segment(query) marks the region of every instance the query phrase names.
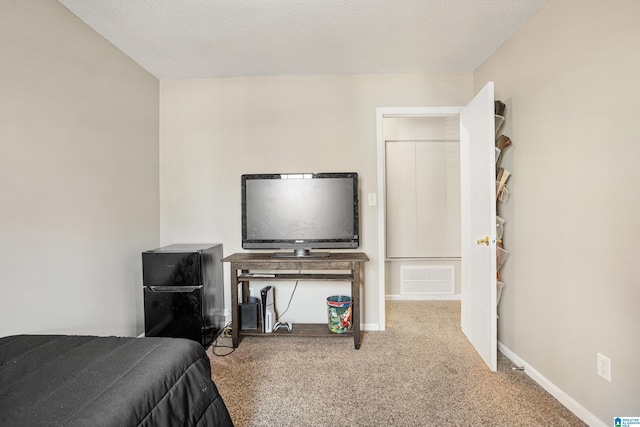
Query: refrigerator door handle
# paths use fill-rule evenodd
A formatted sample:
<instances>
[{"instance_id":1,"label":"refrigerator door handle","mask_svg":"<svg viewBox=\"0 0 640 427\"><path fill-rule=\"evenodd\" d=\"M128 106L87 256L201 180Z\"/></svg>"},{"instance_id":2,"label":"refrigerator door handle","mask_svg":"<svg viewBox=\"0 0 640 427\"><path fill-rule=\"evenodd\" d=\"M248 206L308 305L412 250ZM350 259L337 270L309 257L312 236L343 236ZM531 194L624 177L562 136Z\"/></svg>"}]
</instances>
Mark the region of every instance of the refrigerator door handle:
<instances>
[{"instance_id":1,"label":"refrigerator door handle","mask_svg":"<svg viewBox=\"0 0 640 427\"><path fill-rule=\"evenodd\" d=\"M202 288L202 286L150 286L146 287L153 292L176 292L189 293Z\"/></svg>"}]
</instances>

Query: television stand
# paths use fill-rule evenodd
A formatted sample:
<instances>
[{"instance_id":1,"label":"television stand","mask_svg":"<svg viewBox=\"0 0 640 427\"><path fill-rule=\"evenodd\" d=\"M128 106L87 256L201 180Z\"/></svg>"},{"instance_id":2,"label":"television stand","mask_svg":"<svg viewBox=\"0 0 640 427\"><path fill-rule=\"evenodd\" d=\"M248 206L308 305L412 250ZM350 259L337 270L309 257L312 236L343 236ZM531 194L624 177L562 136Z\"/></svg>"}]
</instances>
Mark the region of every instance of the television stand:
<instances>
[{"instance_id":1,"label":"television stand","mask_svg":"<svg viewBox=\"0 0 640 427\"><path fill-rule=\"evenodd\" d=\"M331 252L325 257L273 257L271 253L236 253L221 259L230 264L231 288L231 313L232 343L234 348L238 346L241 336L258 336L265 337L272 336L340 337L353 336L355 350L360 348L360 289L363 283L364 262L368 261L366 254L361 252ZM352 312L352 330L344 333L334 333L329 330L328 323L308 324L294 323L290 332L285 327L271 333L264 333L260 331L240 330L239 319L239 302L246 303L249 295L249 284L253 281L265 282L280 281L312 281L319 282L332 281L351 282ZM241 283L242 289L242 301L239 301L239 294L238 289Z\"/></svg>"},{"instance_id":2,"label":"television stand","mask_svg":"<svg viewBox=\"0 0 640 427\"><path fill-rule=\"evenodd\" d=\"M307 249L297 249L292 252L275 252L271 254L271 258L325 258L330 256L330 252L313 252Z\"/></svg>"}]
</instances>

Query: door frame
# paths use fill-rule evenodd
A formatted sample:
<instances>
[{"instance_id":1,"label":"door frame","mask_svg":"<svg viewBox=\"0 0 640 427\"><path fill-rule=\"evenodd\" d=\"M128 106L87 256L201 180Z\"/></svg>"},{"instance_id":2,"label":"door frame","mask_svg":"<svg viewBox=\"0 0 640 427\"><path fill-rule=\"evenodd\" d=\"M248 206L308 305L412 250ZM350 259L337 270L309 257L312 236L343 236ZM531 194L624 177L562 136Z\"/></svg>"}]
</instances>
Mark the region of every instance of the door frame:
<instances>
[{"instance_id":1,"label":"door frame","mask_svg":"<svg viewBox=\"0 0 640 427\"><path fill-rule=\"evenodd\" d=\"M377 195L378 231L378 249L379 269L378 273L379 281L379 330L383 332L386 328L386 266L387 262L386 255L386 190L385 186L386 178L386 162L384 134L384 118L403 117L432 117L459 116L464 107L462 106L454 106L452 107L382 107L376 108L377 157Z\"/></svg>"}]
</instances>

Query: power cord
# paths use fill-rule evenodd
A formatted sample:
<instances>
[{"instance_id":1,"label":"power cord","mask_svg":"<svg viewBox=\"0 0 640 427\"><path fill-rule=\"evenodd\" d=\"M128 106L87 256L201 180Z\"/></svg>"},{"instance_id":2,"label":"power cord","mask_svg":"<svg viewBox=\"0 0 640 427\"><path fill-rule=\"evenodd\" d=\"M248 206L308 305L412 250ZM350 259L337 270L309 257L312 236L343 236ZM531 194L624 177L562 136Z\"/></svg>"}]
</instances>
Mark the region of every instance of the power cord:
<instances>
[{"instance_id":1,"label":"power cord","mask_svg":"<svg viewBox=\"0 0 640 427\"><path fill-rule=\"evenodd\" d=\"M299 281L296 281L288 303L287 307L284 312L277 317L276 322L278 322L281 317L289 310L292 300L297 288ZM299 270L298 273L299 275L301 272L301 270Z\"/></svg>"},{"instance_id":2,"label":"power cord","mask_svg":"<svg viewBox=\"0 0 640 427\"><path fill-rule=\"evenodd\" d=\"M226 345L220 344L216 341L222 336L226 338L231 337L231 322L228 322L224 328L220 329L217 333L215 337L212 341L210 346L213 355L222 357L230 354L234 352L235 348L231 345ZM217 353L215 349L220 349L218 348L231 349L231 350L224 353Z\"/></svg>"}]
</instances>

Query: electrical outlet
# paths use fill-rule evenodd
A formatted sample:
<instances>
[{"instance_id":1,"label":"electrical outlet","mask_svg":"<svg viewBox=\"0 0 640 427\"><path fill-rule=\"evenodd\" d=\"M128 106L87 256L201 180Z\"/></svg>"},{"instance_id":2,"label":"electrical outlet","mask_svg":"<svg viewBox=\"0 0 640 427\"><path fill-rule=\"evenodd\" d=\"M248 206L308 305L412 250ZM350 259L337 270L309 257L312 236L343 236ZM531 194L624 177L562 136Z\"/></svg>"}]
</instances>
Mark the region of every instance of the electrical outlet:
<instances>
[{"instance_id":1,"label":"electrical outlet","mask_svg":"<svg viewBox=\"0 0 640 427\"><path fill-rule=\"evenodd\" d=\"M377 200L376 193L368 193L368 205L371 206L376 206L377 204Z\"/></svg>"},{"instance_id":2,"label":"electrical outlet","mask_svg":"<svg viewBox=\"0 0 640 427\"><path fill-rule=\"evenodd\" d=\"M611 360L607 357L597 352L597 374L604 379L609 382L611 382Z\"/></svg>"}]
</instances>

